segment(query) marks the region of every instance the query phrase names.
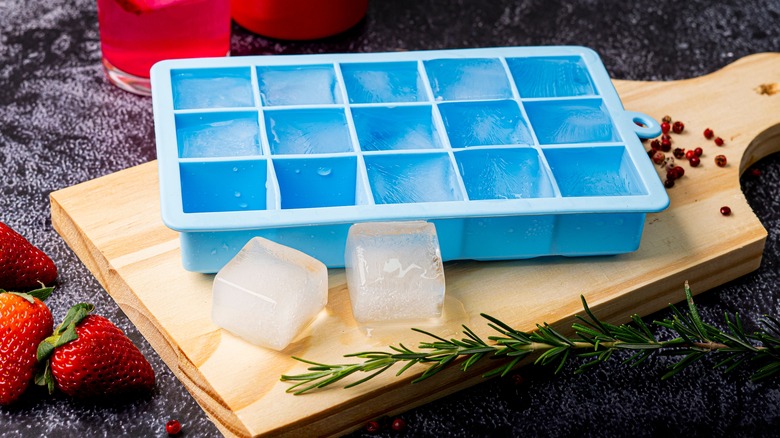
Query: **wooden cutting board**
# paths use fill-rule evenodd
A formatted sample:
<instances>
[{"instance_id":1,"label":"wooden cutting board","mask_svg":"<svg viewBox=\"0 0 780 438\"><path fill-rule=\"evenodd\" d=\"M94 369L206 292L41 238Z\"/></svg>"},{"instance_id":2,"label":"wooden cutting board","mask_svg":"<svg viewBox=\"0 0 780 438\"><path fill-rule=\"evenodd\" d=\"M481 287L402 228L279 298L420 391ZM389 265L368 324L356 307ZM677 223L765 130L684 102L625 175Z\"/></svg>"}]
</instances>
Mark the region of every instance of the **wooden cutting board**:
<instances>
[{"instance_id":1,"label":"wooden cutting board","mask_svg":"<svg viewBox=\"0 0 780 438\"><path fill-rule=\"evenodd\" d=\"M342 354L382 348L391 342L413 345L423 337L406 329L375 330L370 337L352 320L343 270L331 270L329 303L326 310L300 339L281 353L250 345L213 325L209 318L213 276L187 272L181 268L178 235L161 224L156 162L152 162L51 193L53 226L116 301L225 435L245 436L272 435L333 435L349 431L378 416L400 412L480 382L482 367L465 374L454 368L422 383L409 385L422 367L400 379L389 373L350 390L332 388L302 396L286 394L289 384L279 381L280 374L304 372L306 367L290 358L296 356L329 363L346 362ZM467 324L483 337L490 333L479 312L491 314L522 330L530 330L543 321L565 330L581 310L580 294L584 295L597 315L610 322L624 322L632 312L645 316L683 298L683 282L689 280L694 293L700 293L758 268L767 234L745 200L739 185L739 174L758 159L780 149L780 54L752 55L705 77L673 82L614 82L627 109L646 113L659 121L666 113L685 122L686 132L674 136L675 147L704 149L701 167L686 167L685 177L669 190L672 205L662 213L648 215L640 249L635 253L609 257L573 258L557 257L505 262L457 262L446 264L447 300L445 307L446 322L427 329L445 337L460 337L460 324ZM702 131L709 126L726 141L722 148L703 138ZM713 163L716 154L726 155L729 164L723 169ZM724 217L719 211L724 204L732 208L732 216Z\"/></svg>"}]
</instances>

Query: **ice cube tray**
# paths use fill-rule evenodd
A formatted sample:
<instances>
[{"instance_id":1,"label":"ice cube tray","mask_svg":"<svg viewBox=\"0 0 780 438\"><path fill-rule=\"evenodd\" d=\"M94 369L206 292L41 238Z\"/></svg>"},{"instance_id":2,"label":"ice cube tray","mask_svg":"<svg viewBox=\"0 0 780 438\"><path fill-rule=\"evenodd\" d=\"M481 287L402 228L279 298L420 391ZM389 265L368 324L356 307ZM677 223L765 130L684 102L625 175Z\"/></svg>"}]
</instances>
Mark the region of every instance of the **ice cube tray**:
<instances>
[{"instance_id":1,"label":"ice cube tray","mask_svg":"<svg viewBox=\"0 0 780 438\"><path fill-rule=\"evenodd\" d=\"M462 259L492 260L557 255L574 256L616 254L638 249L646 213L660 211L668 205L669 199L639 139L657 136L661 127L649 116L625 110L598 55L586 47L514 47L389 53L264 56L162 61L151 72L163 222L180 233L183 264L188 271L216 272L255 235L304 251L331 267L343 267L347 231L354 222L428 220L437 227L443 260Z\"/></svg>"}]
</instances>

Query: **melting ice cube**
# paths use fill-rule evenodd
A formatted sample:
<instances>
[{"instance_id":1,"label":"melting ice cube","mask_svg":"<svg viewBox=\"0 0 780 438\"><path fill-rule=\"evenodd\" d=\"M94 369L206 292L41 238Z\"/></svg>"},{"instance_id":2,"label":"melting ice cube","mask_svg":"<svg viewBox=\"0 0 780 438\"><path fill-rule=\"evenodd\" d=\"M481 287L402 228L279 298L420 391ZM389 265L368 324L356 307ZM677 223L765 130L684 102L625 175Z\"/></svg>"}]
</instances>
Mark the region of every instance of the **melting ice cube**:
<instances>
[{"instance_id":1,"label":"melting ice cube","mask_svg":"<svg viewBox=\"0 0 780 438\"><path fill-rule=\"evenodd\" d=\"M441 315L445 292L445 280L437 235L434 224L420 221L407 222L376 222L355 224L349 230L345 255L346 275L354 319L361 323L436 318Z\"/></svg>"},{"instance_id":2,"label":"melting ice cube","mask_svg":"<svg viewBox=\"0 0 780 438\"><path fill-rule=\"evenodd\" d=\"M213 291L212 319L214 323L254 344L281 351L306 327L310 324L327 303L328 284L327 269L323 263L301 252L262 238L256 237L249 241L235 257L219 271L214 280Z\"/></svg>"}]
</instances>

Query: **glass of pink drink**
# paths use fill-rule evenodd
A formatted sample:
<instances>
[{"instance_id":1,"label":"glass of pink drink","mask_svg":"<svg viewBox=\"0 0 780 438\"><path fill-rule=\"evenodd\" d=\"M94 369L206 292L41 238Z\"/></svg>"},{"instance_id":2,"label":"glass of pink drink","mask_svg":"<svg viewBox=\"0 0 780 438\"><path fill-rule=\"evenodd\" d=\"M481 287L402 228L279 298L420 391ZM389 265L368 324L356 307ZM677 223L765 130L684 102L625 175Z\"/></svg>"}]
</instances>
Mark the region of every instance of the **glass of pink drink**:
<instances>
[{"instance_id":1,"label":"glass of pink drink","mask_svg":"<svg viewBox=\"0 0 780 438\"><path fill-rule=\"evenodd\" d=\"M103 66L109 80L121 88L137 94L150 95L150 69L154 63L166 59L225 56L229 53L230 39L230 0L97 0Z\"/></svg>"}]
</instances>

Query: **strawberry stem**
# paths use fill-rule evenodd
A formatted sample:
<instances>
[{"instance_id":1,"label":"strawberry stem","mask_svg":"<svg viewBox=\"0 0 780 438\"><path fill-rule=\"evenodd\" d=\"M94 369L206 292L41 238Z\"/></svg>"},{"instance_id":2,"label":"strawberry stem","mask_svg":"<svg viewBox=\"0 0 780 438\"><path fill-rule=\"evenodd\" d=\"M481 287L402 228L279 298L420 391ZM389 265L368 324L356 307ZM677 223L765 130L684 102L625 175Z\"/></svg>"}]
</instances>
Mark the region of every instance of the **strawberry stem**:
<instances>
[{"instance_id":1,"label":"strawberry stem","mask_svg":"<svg viewBox=\"0 0 780 438\"><path fill-rule=\"evenodd\" d=\"M49 356L50 357L56 348L66 344L78 338L76 327L94 308L93 304L85 303L79 303L71 307L60 325L54 330L53 334L42 341L38 346L36 354L38 363L45 362L44 368L39 371L35 378L36 385L47 386L50 395L54 390L54 380L51 373Z\"/></svg>"},{"instance_id":2,"label":"strawberry stem","mask_svg":"<svg viewBox=\"0 0 780 438\"><path fill-rule=\"evenodd\" d=\"M90 313L94 310L94 305L87 303L78 303L70 308L62 322L53 333L62 333L67 330L69 326L73 325L74 327Z\"/></svg>"},{"instance_id":3,"label":"strawberry stem","mask_svg":"<svg viewBox=\"0 0 780 438\"><path fill-rule=\"evenodd\" d=\"M74 340L78 338L76 327L94 308L93 304L83 303L79 303L71 307L60 325L54 330L53 334L42 341L39 345L37 351L37 360L41 362L47 359L52 353L54 349Z\"/></svg>"}]
</instances>

